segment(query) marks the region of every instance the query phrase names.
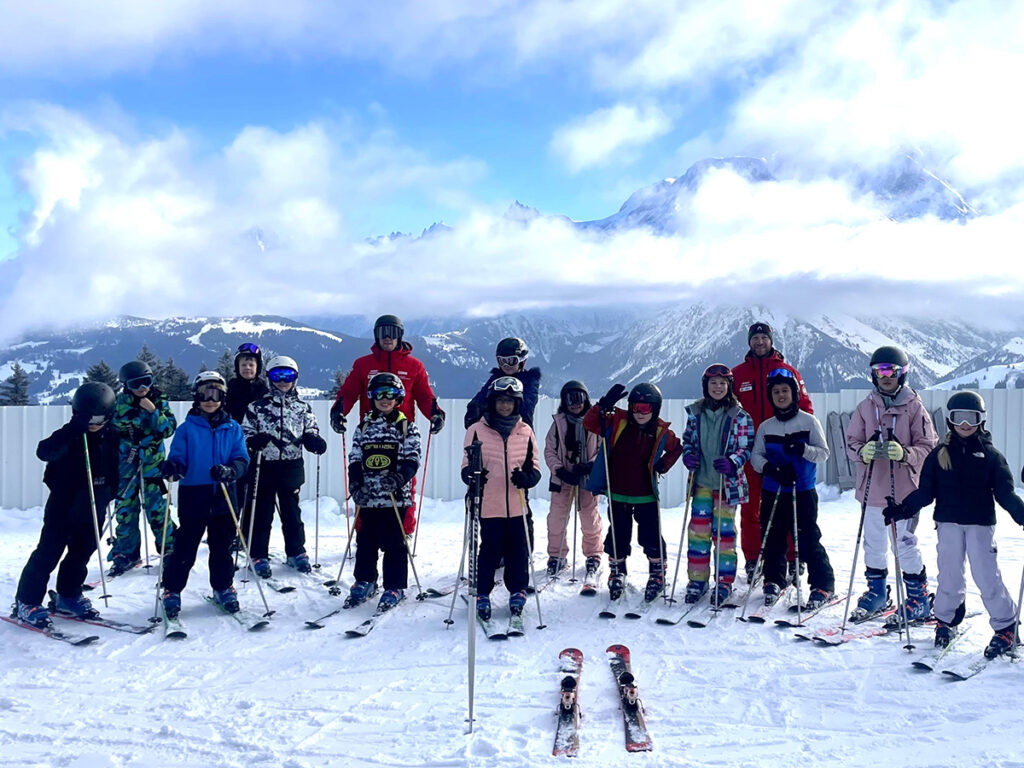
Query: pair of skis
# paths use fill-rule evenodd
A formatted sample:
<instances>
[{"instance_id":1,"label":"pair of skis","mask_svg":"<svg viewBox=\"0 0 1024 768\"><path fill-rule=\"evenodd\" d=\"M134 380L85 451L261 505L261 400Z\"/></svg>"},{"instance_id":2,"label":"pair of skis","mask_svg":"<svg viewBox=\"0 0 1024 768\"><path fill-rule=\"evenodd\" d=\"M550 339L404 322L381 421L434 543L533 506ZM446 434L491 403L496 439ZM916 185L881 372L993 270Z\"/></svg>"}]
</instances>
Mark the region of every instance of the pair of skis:
<instances>
[{"instance_id":1,"label":"pair of skis","mask_svg":"<svg viewBox=\"0 0 1024 768\"><path fill-rule=\"evenodd\" d=\"M628 752L650 751L654 748L645 722L643 708L631 668L629 648L620 644L615 644L608 647L606 652L609 664L617 688L624 729L625 747ZM580 727L581 715L578 695L583 662L583 653L575 648L568 648L559 653L560 671L563 676L561 683L553 756L577 756L580 744Z\"/></svg>"}]
</instances>

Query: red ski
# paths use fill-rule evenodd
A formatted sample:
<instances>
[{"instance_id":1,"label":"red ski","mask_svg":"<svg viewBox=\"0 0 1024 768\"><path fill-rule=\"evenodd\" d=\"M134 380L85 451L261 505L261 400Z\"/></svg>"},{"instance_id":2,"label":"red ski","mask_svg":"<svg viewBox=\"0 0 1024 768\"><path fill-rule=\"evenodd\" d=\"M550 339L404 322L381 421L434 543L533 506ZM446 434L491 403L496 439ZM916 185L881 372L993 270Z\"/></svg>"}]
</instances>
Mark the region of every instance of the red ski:
<instances>
[{"instance_id":1,"label":"red ski","mask_svg":"<svg viewBox=\"0 0 1024 768\"><path fill-rule=\"evenodd\" d=\"M631 671L629 650L625 645L615 644L607 648L607 655L612 673L618 687L621 711L623 716L625 736L625 749L630 752L649 751L654 748L645 723L642 703L639 698L635 679Z\"/></svg>"}]
</instances>

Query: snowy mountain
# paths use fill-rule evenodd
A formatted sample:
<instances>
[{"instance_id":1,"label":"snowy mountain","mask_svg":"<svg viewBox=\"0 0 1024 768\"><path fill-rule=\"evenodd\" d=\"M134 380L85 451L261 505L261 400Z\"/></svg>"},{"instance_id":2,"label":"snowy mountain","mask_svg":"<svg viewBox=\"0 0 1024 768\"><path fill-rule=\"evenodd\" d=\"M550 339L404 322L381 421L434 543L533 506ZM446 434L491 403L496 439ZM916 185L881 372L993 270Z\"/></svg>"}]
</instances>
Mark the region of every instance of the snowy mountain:
<instances>
[{"instance_id":1,"label":"snowy mountain","mask_svg":"<svg viewBox=\"0 0 1024 768\"><path fill-rule=\"evenodd\" d=\"M1005 344L995 350L981 354L966 361L951 372L936 387L946 389L973 388L1024 388L1024 338L1014 337Z\"/></svg>"}]
</instances>

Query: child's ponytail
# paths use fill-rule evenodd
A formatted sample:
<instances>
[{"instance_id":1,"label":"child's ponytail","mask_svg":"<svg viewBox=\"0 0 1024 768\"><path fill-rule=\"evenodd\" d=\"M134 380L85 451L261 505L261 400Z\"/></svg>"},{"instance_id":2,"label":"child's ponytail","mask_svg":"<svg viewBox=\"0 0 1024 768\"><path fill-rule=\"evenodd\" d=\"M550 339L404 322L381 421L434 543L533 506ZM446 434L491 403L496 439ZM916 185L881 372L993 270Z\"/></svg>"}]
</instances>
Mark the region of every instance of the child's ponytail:
<instances>
[{"instance_id":1,"label":"child's ponytail","mask_svg":"<svg viewBox=\"0 0 1024 768\"><path fill-rule=\"evenodd\" d=\"M952 463L948 448L952 435L952 431L948 431L944 439L942 445L939 449L937 460L940 468L946 471L950 471L952 468Z\"/></svg>"}]
</instances>

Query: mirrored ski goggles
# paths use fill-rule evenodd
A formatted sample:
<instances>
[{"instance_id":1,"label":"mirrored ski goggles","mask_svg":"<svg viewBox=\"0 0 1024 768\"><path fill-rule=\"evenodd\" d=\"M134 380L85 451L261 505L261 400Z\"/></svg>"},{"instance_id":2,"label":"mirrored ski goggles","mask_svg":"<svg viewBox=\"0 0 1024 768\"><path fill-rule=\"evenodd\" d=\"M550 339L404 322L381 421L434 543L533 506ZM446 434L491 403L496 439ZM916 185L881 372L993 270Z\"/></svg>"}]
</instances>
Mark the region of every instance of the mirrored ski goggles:
<instances>
[{"instance_id":1,"label":"mirrored ski goggles","mask_svg":"<svg viewBox=\"0 0 1024 768\"><path fill-rule=\"evenodd\" d=\"M126 387L132 391L150 388L153 384L153 375L145 375L131 379L126 382Z\"/></svg>"},{"instance_id":2,"label":"mirrored ski goggles","mask_svg":"<svg viewBox=\"0 0 1024 768\"><path fill-rule=\"evenodd\" d=\"M200 402L220 402L225 398L225 393L218 387L207 385L197 389L197 400Z\"/></svg>"},{"instance_id":3,"label":"mirrored ski goggles","mask_svg":"<svg viewBox=\"0 0 1024 768\"><path fill-rule=\"evenodd\" d=\"M510 355L508 356L502 355L495 358L500 366L513 367L517 367L527 358L521 358L515 355Z\"/></svg>"},{"instance_id":4,"label":"mirrored ski goggles","mask_svg":"<svg viewBox=\"0 0 1024 768\"><path fill-rule=\"evenodd\" d=\"M653 404L641 402L631 404L631 409L633 413L642 414L649 414L653 413Z\"/></svg>"},{"instance_id":5,"label":"mirrored ski goggles","mask_svg":"<svg viewBox=\"0 0 1024 768\"><path fill-rule=\"evenodd\" d=\"M579 390L570 390L566 393L565 398L567 405L585 405L587 397L585 393Z\"/></svg>"},{"instance_id":6,"label":"mirrored ski goggles","mask_svg":"<svg viewBox=\"0 0 1024 768\"><path fill-rule=\"evenodd\" d=\"M237 349L237 354L246 354L256 356L260 355L260 350L259 346L253 343L242 343Z\"/></svg>"},{"instance_id":7,"label":"mirrored ski goggles","mask_svg":"<svg viewBox=\"0 0 1024 768\"><path fill-rule=\"evenodd\" d=\"M371 392L371 400L397 400L401 392L397 388L390 386L377 387Z\"/></svg>"},{"instance_id":8,"label":"mirrored ski goggles","mask_svg":"<svg viewBox=\"0 0 1024 768\"><path fill-rule=\"evenodd\" d=\"M378 339L393 339L397 340L401 338L402 334L402 329L398 326L388 324L390 325L380 325L375 331L376 335Z\"/></svg>"},{"instance_id":9,"label":"mirrored ski goggles","mask_svg":"<svg viewBox=\"0 0 1024 768\"><path fill-rule=\"evenodd\" d=\"M271 382L294 382L298 376L298 372L290 368L285 368L275 368L268 371L268 377Z\"/></svg>"},{"instance_id":10,"label":"mirrored ski goggles","mask_svg":"<svg viewBox=\"0 0 1024 768\"><path fill-rule=\"evenodd\" d=\"M500 395L505 393L509 396L521 396L523 391L522 383L517 378L509 376L503 376L495 380L491 386L492 391Z\"/></svg>"},{"instance_id":11,"label":"mirrored ski goggles","mask_svg":"<svg viewBox=\"0 0 1024 768\"><path fill-rule=\"evenodd\" d=\"M89 423L90 426L102 426L106 424L110 419L110 414L98 414L91 417L90 416Z\"/></svg>"},{"instance_id":12,"label":"mirrored ski goggles","mask_svg":"<svg viewBox=\"0 0 1024 768\"><path fill-rule=\"evenodd\" d=\"M907 368L897 364L882 363L871 366L871 371L876 377L883 378L898 377L907 372Z\"/></svg>"},{"instance_id":13,"label":"mirrored ski goggles","mask_svg":"<svg viewBox=\"0 0 1024 768\"><path fill-rule=\"evenodd\" d=\"M725 364L713 364L706 369L703 375L706 378L718 377L731 378L732 374L730 369Z\"/></svg>"},{"instance_id":14,"label":"mirrored ski goggles","mask_svg":"<svg viewBox=\"0 0 1024 768\"><path fill-rule=\"evenodd\" d=\"M952 410L949 415L950 422L955 426L979 426L984 419L984 413L973 410Z\"/></svg>"},{"instance_id":15,"label":"mirrored ski goggles","mask_svg":"<svg viewBox=\"0 0 1024 768\"><path fill-rule=\"evenodd\" d=\"M786 378L796 381L796 375L788 369L784 368L777 368L768 373L767 379L778 378Z\"/></svg>"}]
</instances>

